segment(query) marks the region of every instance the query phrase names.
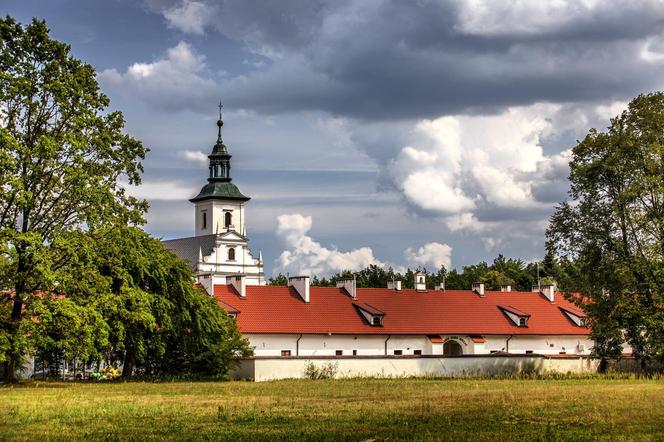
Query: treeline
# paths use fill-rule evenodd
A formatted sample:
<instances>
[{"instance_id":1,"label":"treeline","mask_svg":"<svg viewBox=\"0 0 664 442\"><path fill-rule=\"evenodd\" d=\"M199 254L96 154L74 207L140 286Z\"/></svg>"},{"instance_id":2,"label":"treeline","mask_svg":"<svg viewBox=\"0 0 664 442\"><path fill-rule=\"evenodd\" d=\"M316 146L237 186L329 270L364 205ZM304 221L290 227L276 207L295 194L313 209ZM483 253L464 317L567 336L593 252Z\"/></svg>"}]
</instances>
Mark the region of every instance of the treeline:
<instances>
[{"instance_id":1,"label":"treeline","mask_svg":"<svg viewBox=\"0 0 664 442\"><path fill-rule=\"evenodd\" d=\"M444 283L445 288L451 290L468 290L473 282L479 281L484 282L487 290L499 290L501 285L507 284L512 285L513 290L530 291L532 287L538 284L538 274L541 283L553 282L562 274L569 265L558 263L552 253L547 253L542 261L527 263L520 259L509 258L499 255L489 264L483 261L477 264L464 266L460 271L456 269L448 270L443 266L435 272L425 268L408 269L403 273L396 272L391 268L385 269L375 265L371 265L357 272L345 271L339 272L329 277L321 277L314 275L311 280L311 285L329 287L335 286L337 280L345 278L355 278L357 287L364 288L386 288L388 282L394 280L401 280L403 288L414 288L415 272L420 271L425 272L427 288L433 289L436 284ZM286 286L289 278L281 273L269 279L268 284Z\"/></svg>"}]
</instances>

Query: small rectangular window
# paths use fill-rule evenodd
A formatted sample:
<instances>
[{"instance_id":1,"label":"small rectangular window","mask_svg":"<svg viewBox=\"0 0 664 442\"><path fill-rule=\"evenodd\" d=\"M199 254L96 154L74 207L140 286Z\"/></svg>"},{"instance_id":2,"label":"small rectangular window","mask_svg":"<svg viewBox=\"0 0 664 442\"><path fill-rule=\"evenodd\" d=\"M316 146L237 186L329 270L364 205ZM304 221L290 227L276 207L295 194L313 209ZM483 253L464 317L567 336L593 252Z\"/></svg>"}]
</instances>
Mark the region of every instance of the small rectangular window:
<instances>
[{"instance_id":1,"label":"small rectangular window","mask_svg":"<svg viewBox=\"0 0 664 442\"><path fill-rule=\"evenodd\" d=\"M379 316L374 316L372 321L373 325L378 326L376 325L381 325L381 317Z\"/></svg>"},{"instance_id":2,"label":"small rectangular window","mask_svg":"<svg viewBox=\"0 0 664 442\"><path fill-rule=\"evenodd\" d=\"M413 353L415 355L422 355L422 350L418 349L416 350L414 350Z\"/></svg>"},{"instance_id":3,"label":"small rectangular window","mask_svg":"<svg viewBox=\"0 0 664 442\"><path fill-rule=\"evenodd\" d=\"M532 354L535 352L532 350L526 350L525 353L528 354Z\"/></svg>"},{"instance_id":4,"label":"small rectangular window","mask_svg":"<svg viewBox=\"0 0 664 442\"><path fill-rule=\"evenodd\" d=\"M339 356L343 355L343 350L336 350L335 353L335 355Z\"/></svg>"},{"instance_id":5,"label":"small rectangular window","mask_svg":"<svg viewBox=\"0 0 664 442\"><path fill-rule=\"evenodd\" d=\"M519 326L524 327L527 325L527 319L524 317L520 317L519 320Z\"/></svg>"},{"instance_id":6,"label":"small rectangular window","mask_svg":"<svg viewBox=\"0 0 664 442\"><path fill-rule=\"evenodd\" d=\"M496 353L499 351L497 350L490 350L490 352L491 354Z\"/></svg>"},{"instance_id":7,"label":"small rectangular window","mask_svg":"<svg viewBox=\"0 0 664 442\"><path fill-rule=\"evenodd\" d=\"M357 350L353 349L355 350L352 350L353 357L354 356L358 355L357 354Z\"/></svg>"},{"instance_id":8,"label":"small rectangular window","mask_svg":"<svg viewBox=\"0 0 664 442\"><path fill-rule=\"evenodd\" d=\"M394 355L401 355L403 354L402 350L394 350Z\"/></svg>"},{"instance_id":9,"label":"small rectangular window","mask_svg":"<svg viewBox=\"0 0 664 442\"><path fill-rule=\"evenodd\" d=\"M202 213L202 229L206 229L207 227L207 214L204 210Z\"/></svg>"},{"instance_id":10,"label":"small rectangular window","mask_svg":"<svg viewBox=\"0 0 664 442\"><path fill-rule=\"evenodd\" d=\"M291 356L291 351L289 350L281 350L281 356L284 357Z\"/></svg>"}]
</instances>

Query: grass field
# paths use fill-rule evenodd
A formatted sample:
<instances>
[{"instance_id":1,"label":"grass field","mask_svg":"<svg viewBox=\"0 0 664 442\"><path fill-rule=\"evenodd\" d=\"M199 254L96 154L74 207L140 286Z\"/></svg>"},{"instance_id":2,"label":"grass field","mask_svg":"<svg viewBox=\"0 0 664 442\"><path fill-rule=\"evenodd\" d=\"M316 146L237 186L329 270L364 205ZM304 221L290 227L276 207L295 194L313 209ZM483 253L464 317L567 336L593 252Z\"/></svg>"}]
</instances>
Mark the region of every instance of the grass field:
<instances>
[{"instance_id":1,"label":"grass field","mask_svg":"<svg viewBox=\"0 0 664 442\"><path fill-rule=\"evenodd\" d=\"M264 383L233 382L73 384L42 382L0 388L0 440L81 439L118 439L261 440L284 439L339 440L494 440L664 440L664 381L639 379L495 380L439 380L417 379L371 380L283 381Z\"/></svg>"}]
</instances>

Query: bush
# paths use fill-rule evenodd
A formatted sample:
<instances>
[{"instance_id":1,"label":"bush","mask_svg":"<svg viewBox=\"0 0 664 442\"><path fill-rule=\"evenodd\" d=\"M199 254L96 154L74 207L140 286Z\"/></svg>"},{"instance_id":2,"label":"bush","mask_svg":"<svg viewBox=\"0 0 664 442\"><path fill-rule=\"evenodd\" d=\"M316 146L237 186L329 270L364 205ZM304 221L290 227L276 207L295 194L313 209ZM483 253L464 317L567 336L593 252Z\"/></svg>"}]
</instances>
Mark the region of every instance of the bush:
<instances>
[{"instance_id":1,"label":"bush","mask_svg":"<svg viewBox=\"0 0 664 442\"><path fill-rule=\"evenodd\" d=\"M314 362L308 361L305 366L305 377L309 379L315 380L322 379L330 379L335 378L338 370L338 362L328 362L317 366Z\"/></svg>"}]
</instances>

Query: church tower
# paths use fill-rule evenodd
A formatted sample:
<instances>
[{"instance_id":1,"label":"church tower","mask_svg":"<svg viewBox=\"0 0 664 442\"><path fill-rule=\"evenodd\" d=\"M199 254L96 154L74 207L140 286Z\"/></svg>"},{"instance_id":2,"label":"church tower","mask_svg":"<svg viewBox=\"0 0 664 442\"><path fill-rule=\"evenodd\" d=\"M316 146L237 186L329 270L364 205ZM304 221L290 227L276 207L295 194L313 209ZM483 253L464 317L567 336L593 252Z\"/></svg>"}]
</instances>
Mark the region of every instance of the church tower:
<instances>
[{"instance_id":1,"label":"church tower","mask_svg":"<svg viewBox=\"0 0 664 442\"><path fill-rule=\"evenodd\" d=\"M221 113L217 122L218 130L217 140L209 157L209 173L208 182L201 190L198 195L190 200L195 206L195 235L199 236L234 231L242 235L246 235L244 220L244 204L251 199L242 194L232 182L231 173L230 155L222 139L223 117Z\"/></svg>"},{"instance_id":2,"label":"church tower","mask_svg":"<svg viewBox=\"0 0 664 442\"><path fill-rule=\"evenodd\" d=\"M207 182L196 196L190 200L194 205L195 237L185 238L163 241L164 245L181 257L190 262L199 282L212 294L214 285L225 284L238 280L242 280L242 285L265 285L262 255L254 259L248 247L249 241L245 226L245 203L251 199L242 194L236 185L232 183L231 172L231 156L222 139L222 128L224 124L220 103L217 140L209 157L209 170Z\"/></svg>"}]
</instances>

